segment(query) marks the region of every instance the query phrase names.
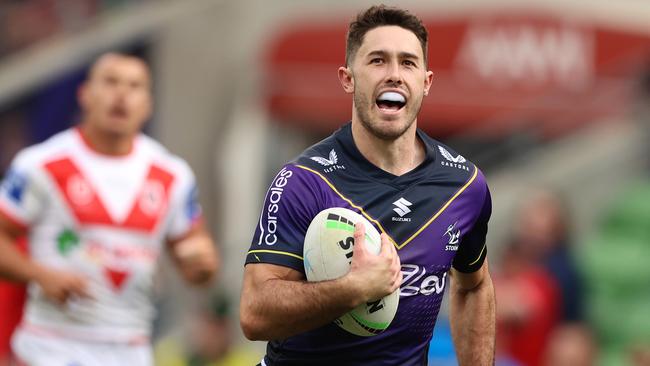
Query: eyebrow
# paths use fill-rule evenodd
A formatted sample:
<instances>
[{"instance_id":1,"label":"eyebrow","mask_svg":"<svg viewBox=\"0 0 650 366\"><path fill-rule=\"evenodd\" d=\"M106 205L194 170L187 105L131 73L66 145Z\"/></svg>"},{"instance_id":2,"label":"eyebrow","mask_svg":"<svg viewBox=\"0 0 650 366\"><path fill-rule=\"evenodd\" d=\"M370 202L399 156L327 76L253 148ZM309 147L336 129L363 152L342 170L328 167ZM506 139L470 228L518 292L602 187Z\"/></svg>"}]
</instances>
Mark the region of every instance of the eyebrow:
<instances>
[{"instance_id":1,"label":"eyebrow","mask_svg":"<svg viewBox=\"0 0 650 366\"><path fill-rule=\"evenodd\" d=\"M408 52L401 52L398 54L399 58L406 59L414 59L418 60L420 59L418 55ZM388 55L388 52L384 50L375 50L368 53L367 56L384 56Z\"/></svg>"}]
</instances>

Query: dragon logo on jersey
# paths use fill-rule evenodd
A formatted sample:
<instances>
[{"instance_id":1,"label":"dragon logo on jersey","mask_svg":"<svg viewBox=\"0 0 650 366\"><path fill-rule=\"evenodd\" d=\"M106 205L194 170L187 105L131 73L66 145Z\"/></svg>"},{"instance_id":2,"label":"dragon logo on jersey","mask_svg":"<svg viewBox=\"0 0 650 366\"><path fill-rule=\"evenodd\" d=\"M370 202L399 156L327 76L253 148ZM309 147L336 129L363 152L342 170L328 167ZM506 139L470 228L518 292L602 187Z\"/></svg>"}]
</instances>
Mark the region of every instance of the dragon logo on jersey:
<instances>
[{"instance_id":1,"label":"dragon logo on jersey","mask_svg":"<svg viewBox=\"0 0 650 366\"><path fill-rule=\"evenodd\" d=\"M327 173L334 171L334 170L345 169L345 166L338 164L338 158L337 154L333 148L329 154L328 158L319 157L321 156L310 157L310 159L317 162L325 167L324 172Z\"/></svg>"},{"instance_id":2,"label":"dragon logo on jersey","mask_svg":"<svg viewBox=\"0 0 650 366\"><path fill-rule=\"evenodd\" d=\"M458 244L460 240L461 233L460 229L456 228L457 221L452 224L448 226L446 232L442 235L449 237L448 243L445 248L446 251L456 251L458 248Z\"/></svg>"},{"instance_id":3,"label":"dragon logo on jersey","mask_svg":"<svg viewBox=\"0 0 650 366\"><path fill-rule=\"evenodd\" d=\"M447 161L441 161L441 165L445 166L452 167L469 171L469 169L464 163L468 162L462 155L458 155L454 157L449 151L438 144L438 148L441 154L445 159Z\"/></svg>"},{"instance_id":4,"label":"dragon logo on jersey","mask_svg":"<svg viewBox=\"0 0 650 366\"><path fill-rule=\"evenodd\" d=\"M160 181L156 180L148 180L144 185L139 201L140 208L141 208L143 213L150 216L156 216L160 212L164 205L165 197L165 189L163 185Z\"/></svg>"},{"instance_id":5,"label":"dragon logo on jersey","mask_svg":"<svg viewBox=\"0 0 650 366\"><path fill-rule=\"evenodd\" d=\"M90 186L83 177L77 174L70 177L67 183L66 189L72 203L78 206L85 206L91 203L94 197L93 192Z\"/></svg>"},{"instance_id":6,"label":"dragon logo on jersey","mask_svg":"<svg viewBox=\"0 0 650 366\"><path fill-rule=\"evenodd\" d=\"M60 254L64 255L68 255L74 248L78 247L80 240L78 236L75 232L71 230L66 228L57 236L57 248Z\"/></svg>"}]
</instances>

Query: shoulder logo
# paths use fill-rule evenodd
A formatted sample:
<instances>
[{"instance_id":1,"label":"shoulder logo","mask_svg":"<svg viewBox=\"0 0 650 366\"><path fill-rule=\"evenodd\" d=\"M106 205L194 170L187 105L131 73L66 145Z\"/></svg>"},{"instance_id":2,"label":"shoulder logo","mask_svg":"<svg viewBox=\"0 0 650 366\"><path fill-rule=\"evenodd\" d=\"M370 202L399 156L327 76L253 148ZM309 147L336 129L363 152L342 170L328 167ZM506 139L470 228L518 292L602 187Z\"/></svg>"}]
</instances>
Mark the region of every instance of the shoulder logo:
<instances>
[{"instance_id":1,"label":"shoulder logo","mask_svg":"<svg viewBox=\"0 0 650 366\"><path fill-rule=\"evenodd\" d=\"M401 196L397 201L393 202L393 205L396 206L393 210L395 212L400 216L398 217L392 217L392 221L403 221L410 222L411 218L404 217L412 211L409 207L413 204Z\"/></svg>"},{"instance_id":2,"label":"shoulder logo","mask_svg":"<svg viewBox=\"0 0 650 366\"><path fill-rule=\"evenodd\" d=\"M451 167L453 167L464 170L469 171L469 168L464 164L468 161L460 154L454 157L447 149L439 145L438 144L438 148L441 154L445 159L447 161L441 161L441 165Z\"/></svg>"},{"instance_id":3,"label":"shoulder logo","mask_svg":"<svg viewBox=\"0 0 650 366\"><path fill-rule=\"evenodd\" d=\"M443 147L439 145L438 146L439 150L445 159L452 162L457 163L464 163L467 161L466 160L463 156L459 154L459 155L455 157L447 150Z\"/></svg>"},{"instance_id":4,"label":"shoulder logo","mask_svg":"<svg viewBox=\"0 0 650 366\"><path fill-rule=\"evenodd\" d=\"M461 233L460 229L456 228L457 221L448 226L443 236L448 236L448 242L445 248L446 251L456 251L458 248L458 244L460 240Z\"/></svg>"},{"instance_id":5,"label":"shoulder logo","mask_svg":"<svg viewBox=\"0 0 650 366\"><path fill-rule=\"evenodd\" d=\"M327 173L334 171L334 170L345 169L345 166L338 164L338 158L337 154L333 148L329 153L328 159L320 156L309 157L310 159L317 162L325 167L324 172Z\"/></svg>"},{"instance_id":6,"label":"shoulder logo","mask_svg":"<svg viewBox=\"0 0 650 366\"><path fill-rule=\"evenodd\" d=\"M1 185L0 189L4 191L15 203L20 204L22 200L23 194L25 190L27 185L27 181L26 177L15 170L11 168L7 173Z\"/></svg>"},{"instance_id":7,"label":"shoulder logo","mask_svg":"<svg viewBox=\"0 0 650 366\"><path fill-rule=\"evenodd\" d=\"M329 159L324 158L319 156L309 158L315 161L324 166L331 166L337 163L338 162L338 158L336 153L334 149L332 149L329 154Z\"/></svg>"}]
</instances>

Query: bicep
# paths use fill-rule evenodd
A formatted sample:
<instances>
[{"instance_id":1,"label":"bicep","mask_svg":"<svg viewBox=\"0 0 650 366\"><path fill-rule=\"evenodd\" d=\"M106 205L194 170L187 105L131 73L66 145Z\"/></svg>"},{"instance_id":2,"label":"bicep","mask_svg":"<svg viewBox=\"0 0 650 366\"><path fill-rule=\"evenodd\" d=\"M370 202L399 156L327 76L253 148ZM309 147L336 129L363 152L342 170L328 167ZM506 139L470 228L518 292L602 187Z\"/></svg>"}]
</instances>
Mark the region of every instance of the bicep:
<instances>
[{"instance_id":1,"label":"bicep","mask_svg":"<svg viewBox=\"0 0 650 366\"><path fill-rule=\"evenodd\" d=\"M486 187L484 200L477 217L470 230L463 235L457 252L453 261L453 267L456 271L468 274L477 272L483 265L487 255L487 250L486 239L488 228L488 224L491 214L492 207L490 194Z\"/></svg>"},{"instance_id":2,"label":"bicep","mask_svg":"<svg viewBox=\"0 0 650 366\"><path fill-rule=\"evenodd\" d=\"M488 262L484 261L480 268L476 271L467 273L463 272L457 270L452 268L450 272L452 280L452 284L453 288L459 291L470 291L480 286L485 280L489 278Z\"/></svg>"},{"instance_id":3,"label":"bicep","mask_svg":"<svg viewBox=\"0 0 650 366\"><path fill-rule=\"evenodd\" d=\"M285 281L300 281L304 280L304 275L300 272L289 267L266 263L248 263L244 269L244 275L241 294L241 298L242 314L247 309L251 309L252 304L259 304L259 301L264 301L264 288L268 281L280 280Z\"/></svg>"},{"instance_id":4,"label":"bicep","mask_svg":"<svg viewBox=\"0 0 650 366\"><path fill-rule=\"evenodd\" d=\"M303 245L306 231L311 221L321 209L321 205L315 194L317 187L313 187L306 172L289 164L281 169L272 182L266 194L254 235L245 260L248 268L252 264L271 264L281 267L287 267L299 272L304 272L303 253Z\"/></svg>"},{"instance_id":5,"label":"bicep","mask_svg":"<svg viewBox=\"0 0 650 366\"><path fill-rule=\"evenodd\" d=\"M244 291L261 287L266 281L273 280L300 281L305 279L303 273L289 267L266 263L250 263L245 266L244 273Z\"/></svg>"}]
</instances>

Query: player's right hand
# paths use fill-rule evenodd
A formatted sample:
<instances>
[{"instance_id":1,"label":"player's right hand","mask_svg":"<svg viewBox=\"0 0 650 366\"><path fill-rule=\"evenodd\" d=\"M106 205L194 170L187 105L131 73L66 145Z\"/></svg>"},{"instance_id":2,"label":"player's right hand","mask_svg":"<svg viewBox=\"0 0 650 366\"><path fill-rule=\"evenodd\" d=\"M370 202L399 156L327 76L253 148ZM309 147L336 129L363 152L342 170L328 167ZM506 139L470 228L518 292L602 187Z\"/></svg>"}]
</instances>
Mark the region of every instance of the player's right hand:
<instances>
[{"instance_id":1,"label":"player's right hand","mask_svg":"<svg viewBox=\"0 0 650 366\"><path fill-rule=\"evenodd\" d=\"M35 280L41 289L46 298L60 305L64 305L70 298L91 298L86 279L78 274L70 272L41 267L40 271Z\"/></svg>"},{"instance_id":2,"label":"player's right hand","mask_svg":"<svg viewBox=\"0 0 650 366\"><path fill-rule=\"evenodd\" d=\"M350 270L348 274L354 285L358 287L362 302L374 301L390 294L399 288L402 282L401 263L399 257L395 248L385 233L381 233L381 249L378 256L368 251L365 242L365 228L362 223L357 223L355 226L354 238L355 242Z\"/></svg>"}]
</instances>

